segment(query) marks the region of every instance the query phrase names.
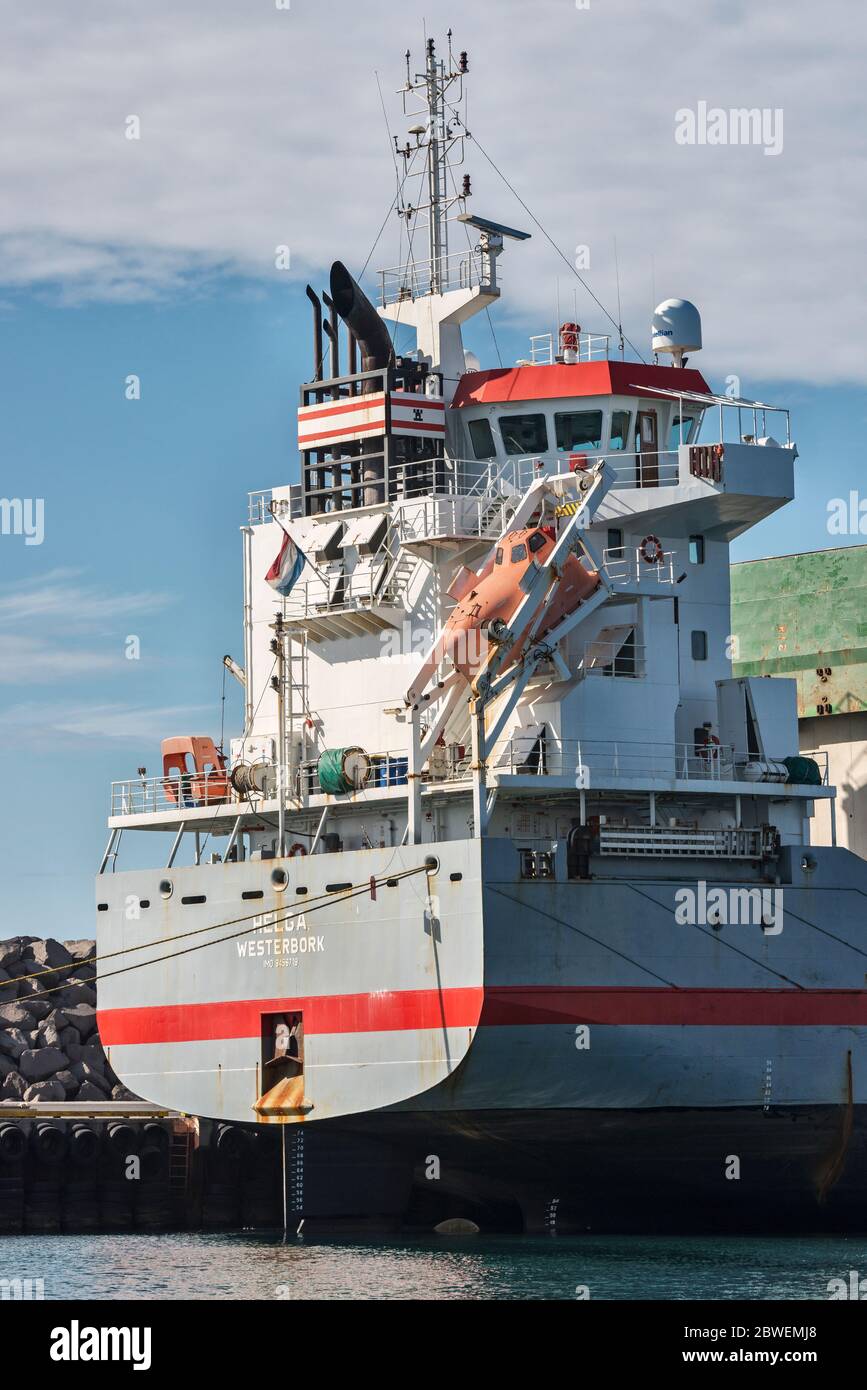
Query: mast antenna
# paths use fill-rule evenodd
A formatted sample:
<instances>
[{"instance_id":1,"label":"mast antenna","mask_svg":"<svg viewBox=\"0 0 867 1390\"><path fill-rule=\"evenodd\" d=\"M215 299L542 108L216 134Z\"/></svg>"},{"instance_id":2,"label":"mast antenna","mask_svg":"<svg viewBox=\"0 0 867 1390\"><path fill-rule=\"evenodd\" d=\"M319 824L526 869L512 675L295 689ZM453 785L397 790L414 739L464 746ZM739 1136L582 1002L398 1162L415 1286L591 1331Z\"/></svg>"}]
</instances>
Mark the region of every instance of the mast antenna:
<instances>
[{"instance_id":1,"label":"mast antenna","mask_svg":"<svg viewBox=\"0 0 867 1390\"><path fill-rule=\"evenodd\" d=\"M449 287L448 244L448 224L454 203L464 212L470 192L470 179L464 178L460 191L449 194L449 177L453 168L464 163L465 125L456 116L455 107L463 98L463 78L468 69L467 55L462 52L456 62L452 48L452 31L448 30L448 62L438 57L434 38L426 38L424 70L413 74L410 51L406 53L407 79L402 91L404 115L424 118L408 131L415 141L396 150L405 160L408 178L409 162L419 150L424 151L424 167L419 172L423 184L416 204L409 202L398 208L399 215L409 220L419 213L425 214L427 225L427 263L424 270L431 294L443 294ZM420 101L420 106L410 111L407 99L412 94Z\"/></svg>"}]
</instances>

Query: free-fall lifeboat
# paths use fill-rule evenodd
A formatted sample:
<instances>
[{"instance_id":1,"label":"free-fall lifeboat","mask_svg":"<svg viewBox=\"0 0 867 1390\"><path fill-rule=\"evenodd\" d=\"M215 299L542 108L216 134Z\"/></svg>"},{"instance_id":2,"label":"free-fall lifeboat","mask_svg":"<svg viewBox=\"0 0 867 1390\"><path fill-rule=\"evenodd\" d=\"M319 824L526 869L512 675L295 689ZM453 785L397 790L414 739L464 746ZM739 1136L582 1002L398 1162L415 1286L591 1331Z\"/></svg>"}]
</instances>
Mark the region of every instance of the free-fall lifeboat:
<instances>
[{"instance_id":1,"label":"free-fall lifeboat","mask_svg":"<svg viewBox=\"0 0 867 1390\"><path fill-rule=\"evenodd\" d=\"M520 582L531 565L544 563L554 547L556 540L553 526L535 526L507 532L500 540L478 573L465 568L459 571L448 592L457 603L407 695L411 703L420 697L442 661L447 658L471 683L485 662L491 625L498 621L507 626L525 596ZM540 639L599 588L598 571L586 569L573 553L564 562L559 578L545 600L545 614L534 637ZM508 654L507 666L519 660L530 625L538 610L538 605Z\"/></svg>"}]
</instances>

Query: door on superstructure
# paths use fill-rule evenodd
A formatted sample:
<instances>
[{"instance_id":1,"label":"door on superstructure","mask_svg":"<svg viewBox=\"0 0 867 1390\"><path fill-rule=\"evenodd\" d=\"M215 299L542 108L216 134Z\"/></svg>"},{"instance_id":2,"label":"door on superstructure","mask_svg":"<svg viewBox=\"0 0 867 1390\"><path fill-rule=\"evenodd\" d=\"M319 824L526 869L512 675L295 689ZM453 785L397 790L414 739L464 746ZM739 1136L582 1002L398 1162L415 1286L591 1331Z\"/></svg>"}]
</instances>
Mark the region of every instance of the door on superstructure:
<instances>
[{"instance_id":1,"label":"door on superstructure","mask_svg":"<svg viewBox=\"0 0 867 1390\"><path fill-rule=\"evenodd\" d=\"M657 413L654 409L637 412L636 431L636 482L638 487L654 487L659 486L658 435Z\"/></svg>"}]
</instances>

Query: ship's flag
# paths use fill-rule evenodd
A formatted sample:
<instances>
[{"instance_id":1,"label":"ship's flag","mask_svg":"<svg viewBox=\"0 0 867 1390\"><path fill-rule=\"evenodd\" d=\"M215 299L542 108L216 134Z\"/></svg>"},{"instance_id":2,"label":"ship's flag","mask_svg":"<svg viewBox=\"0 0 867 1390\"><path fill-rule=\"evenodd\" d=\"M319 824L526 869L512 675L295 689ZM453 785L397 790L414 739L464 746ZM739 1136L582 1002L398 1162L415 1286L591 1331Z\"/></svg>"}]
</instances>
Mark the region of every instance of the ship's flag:
<instances>
[{"instance_id":1,"label":"ship's flag","mask_svg":"<svg viewBox=\"0 0 867 1390\"><path fill-rule=\"evenodd\" d=\"M288 532L284 532L284 538L278 555L265 576L267 582L281 595L285 597L289 594L300 576L306 562L303 553L295 544Z\"/></svg>"}]
</instances>

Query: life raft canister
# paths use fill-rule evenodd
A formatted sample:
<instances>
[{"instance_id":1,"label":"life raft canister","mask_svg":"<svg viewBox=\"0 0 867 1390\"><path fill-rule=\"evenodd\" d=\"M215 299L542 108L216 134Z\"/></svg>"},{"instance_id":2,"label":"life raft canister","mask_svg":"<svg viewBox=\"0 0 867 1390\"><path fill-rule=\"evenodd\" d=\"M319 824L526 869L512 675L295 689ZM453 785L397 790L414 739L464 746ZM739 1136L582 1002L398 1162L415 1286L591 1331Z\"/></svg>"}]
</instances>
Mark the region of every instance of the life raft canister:
<instances>
[{"instance_id":1,"label":"life raft canister","mask_svg":"<svg viewBox=\"0 0 867 1390\"><path fill-rule=\"evenodd\" d=\"M662 561L664 553L661 542L657 536L651 534L645 537L642 541L639 548L639 552L643 561L650 565L657 565Z\"/></svg>"}]
</instances>

